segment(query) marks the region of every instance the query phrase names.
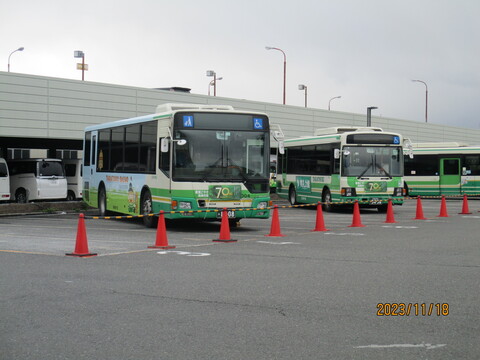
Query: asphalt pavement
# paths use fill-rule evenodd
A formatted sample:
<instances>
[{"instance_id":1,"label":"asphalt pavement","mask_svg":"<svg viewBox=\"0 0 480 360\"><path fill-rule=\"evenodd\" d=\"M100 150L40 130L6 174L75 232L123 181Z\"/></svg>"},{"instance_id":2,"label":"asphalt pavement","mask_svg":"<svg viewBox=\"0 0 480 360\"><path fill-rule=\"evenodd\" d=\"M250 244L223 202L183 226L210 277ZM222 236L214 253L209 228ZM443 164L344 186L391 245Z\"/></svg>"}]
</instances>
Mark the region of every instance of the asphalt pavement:
<instances>
[{"instance_id":1,"label":"asphalt pavement","mask_svg":"<svg viewBox=\"0 0 480 360\"><path fill-rule=\"evenodd\" d=\"M311 232L316 223L316 210L308 208L280 208L279 213L280 237L270 237L272 220L242 220L239 228L230 229L231 237L237 242L218 243L220 223L168 222L166 233L171 250L149 249L156 241L156 229L147 229L137 220L85 220L88 248L99 256L85 258L64 256L75 248L79 214L63 213L0 217L0 359L345 359L476 359L480 353L478 304L480 256L479 243L480 201L470 201L471 215L459 215L462 205L460 200L448 200L448 217L439 217L440 200L423 200L423 210L428 220L414 220L417 202L410 200L394 209L396 223L385 223L386 216L373 210L361 210L361 227L350 227L353 221L351 209L323 215L327 231Z\"/></svg>"}]
</instances>

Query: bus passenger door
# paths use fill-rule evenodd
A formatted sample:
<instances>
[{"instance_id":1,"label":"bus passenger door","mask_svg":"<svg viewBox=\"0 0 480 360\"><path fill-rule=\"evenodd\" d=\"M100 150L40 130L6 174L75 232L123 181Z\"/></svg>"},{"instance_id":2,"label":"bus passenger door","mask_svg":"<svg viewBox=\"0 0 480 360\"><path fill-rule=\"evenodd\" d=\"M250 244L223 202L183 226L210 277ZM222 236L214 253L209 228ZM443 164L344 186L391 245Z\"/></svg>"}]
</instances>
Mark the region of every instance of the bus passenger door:
<instances>
[{"instance_id":1,"label":"bus passenger door","mask_svg":"<svg viewBox=\"0 0 480 360\"><path fill-rule=\"evenodd\" d=\"M96 156L97 138L98 134L96 130L92 132L88 132L85 134L83 168L83 198L85 202L90 203L90 190L95 171L96 171Z\"/></svg>"},{"instance_id":2,"label":"bus passenger door","mask_svg":"<svg viewBox=\"0 0 480 360\"><path fill-rule=\"evenodd\" d=\"M440 161L440 195L459 195L460 193L461 179L460 158L441 158Z\"/></svg>"}]
</instances>

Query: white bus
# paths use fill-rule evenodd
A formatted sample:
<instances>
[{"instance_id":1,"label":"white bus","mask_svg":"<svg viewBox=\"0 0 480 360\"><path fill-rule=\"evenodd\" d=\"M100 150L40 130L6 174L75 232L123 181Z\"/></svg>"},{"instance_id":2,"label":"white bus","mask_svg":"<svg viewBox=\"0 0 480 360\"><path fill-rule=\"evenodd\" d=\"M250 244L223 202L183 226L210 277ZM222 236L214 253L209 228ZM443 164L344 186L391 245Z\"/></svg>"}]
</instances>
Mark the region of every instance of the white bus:
<instances>
[{"instance_id":1,"label":"white bus","mask_svg":"<svg viewBox=\"0 0 480 360\"><path fill-rule=\"evenodd\" d=\"M8 167L6 161L2 158L0 158L0 201L6 201L10 200L10 183Z\"/></svg>"},{"instance_id":2,"label":"white bus","mask_svg":"<svg viewBox=\"0 0 480 360\"><path fill-rule=\"evenodd\" d=\"M375 207L382 212L387 210L387 200L391 199L393 204L403 204L403 156L402 149L403 139L400 134L383 131L379 128L372 128L344 127L334 128L316 129L314 136L285 140L285 154L279 157L277 176L277 194L282 197L288 198L292 205L299 203L316 203L321 201L325 210L330 211L333 206L343 205L358 200L361 206L368 207Z\"/></svg>"},{"instance_id":3,"label":"white bus","mask_svg":"<svg viewBox=\"0 0 480 360\"><path fill-rule=\"evenodd\" d=\"M61 160L57 159L29 159L27 160L10 160L8 164L10 175L10 189L11 199L19 203L25 203L29 201L38 200L66 199L67 194L67 182L65 176L64 169Z\"/></svg>"},{"instance_id":4,"label":"white bus","mask_svg":"<svg viewBox=\"0 0 480 360\"><path fill-rule=\"evenodd\" d=\"M234 110L230 105L166 104L158 106L155 114L87 127L85 131L84 151L83 196L85 203L98 208L101 216L110 211L131 215L158 213L163 210L167 219L218 219L221 214L212 210L225 208L238 210L228 212L232 224L243 218L268 218L270 213L267 208L270 203L269 189L270 125L266 114ZM156 217L146 215L143 219L146 226L155 226Z\"/></svg>"},{"instance_id":5,"label":"white bus","mask_svg":"<svg viewBox=\"0 0 480 360\"><path fill-rule=\"evenodd\" d=\"M465 144L454 142L447 143L423 143L413 144L413 157L405 156L405 187L408 195L433 196L445 195L450 196L457 196L465 194L470 195L480 195L480 146L469 146Z\"/></svg>"}]
</instances>

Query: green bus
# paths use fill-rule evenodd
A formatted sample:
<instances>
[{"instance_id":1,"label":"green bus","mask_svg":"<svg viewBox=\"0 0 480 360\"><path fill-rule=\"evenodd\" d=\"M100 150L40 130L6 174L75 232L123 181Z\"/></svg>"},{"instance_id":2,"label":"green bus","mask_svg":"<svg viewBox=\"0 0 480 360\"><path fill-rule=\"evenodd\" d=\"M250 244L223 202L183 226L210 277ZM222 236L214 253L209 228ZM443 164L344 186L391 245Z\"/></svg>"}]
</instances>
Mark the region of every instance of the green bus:
<instances>
[{"instance_id":1,"label":"green bus","mask_svg":"<svg viewBox=\"0 0 480 360\"><path fill-rule=\"evenodd\" d=\"M335 127L333 128L317 129L312 137L306 137L284 140L285 154L279 156L277 175L277 192L280 197L288 198L292 205L299 203L316 203L321 201L326 211L331 211L333 207L348 204L358 200L360 205L366 207L376 207L381 213L387 210L388 199L391 199L393 204L399 205L403 204L403 137L396 133L386 132L379 128L371 127Z\"/></svg>"},{"instance_id":2,"label":"green bus","mask_svg":"<svg viewBox=\"0 0 480 360\"><path fill-rule=\"evenodd\" d=\"M451 196L457 196L465 194L472 195L480 195L480 146L469 146L465 144L454 142L448 143L422 143L412 144L413 157L405 155L405 187L407 195L416 196L438 196L442 195Z\"/></svg>"},{"instance_id":3,"label":"green bus","mask_svg":"<svg viewBox=\"0 0 480 360\"><path fill-rule=\"evenodd\" d=\"M231 224L235 224L242 218L268 218L270 201L269 175L270 171L270 124L267 114L244 111L238 111L227 105L165 104L158 106L155 114L90 126L85 129L83 175L83 199L89 206L98 207L102 216L109 211L129 215L156 214L163 210L167 219L217 219L222 214L217 211L227 207ZM155 226L156 218L152 216L144 216L145 226Z\"/></svg>"}]
</instances>

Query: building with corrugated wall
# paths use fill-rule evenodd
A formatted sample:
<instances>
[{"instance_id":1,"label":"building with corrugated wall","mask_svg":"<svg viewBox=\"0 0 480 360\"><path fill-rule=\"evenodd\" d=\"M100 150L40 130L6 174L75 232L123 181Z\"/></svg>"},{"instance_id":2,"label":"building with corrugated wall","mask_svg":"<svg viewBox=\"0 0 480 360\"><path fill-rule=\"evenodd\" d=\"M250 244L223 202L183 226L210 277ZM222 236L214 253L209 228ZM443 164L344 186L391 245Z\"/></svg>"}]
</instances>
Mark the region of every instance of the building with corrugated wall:
<instances>
[{"instance_id":1,"label":"building with corrugated wall","mask_svg":"<svg viewBox=\"0 0 480 360\"><path fill-rule=\"evenodd\" d=\"M228 104L237 109L264 112L268 114L272 122L280 125L286 138L312 135L315 128L339 126L366 126L366 114L359 114L245 100L194 94L183 92L143 88L22 74L4 72L0 72L0 156L6 156L8 148L21 149L25 148L50 150L65 149L79 150L82 146L83 131L86 126L154 113L157 105L168 102L179 103L214 104ZM480 130L471 129L383 117L379 117L372 115L372 126L380 127L385 130L398 132L415 142L439 142L454 141L479 144Z\"/></svg>"}]
</instances>

